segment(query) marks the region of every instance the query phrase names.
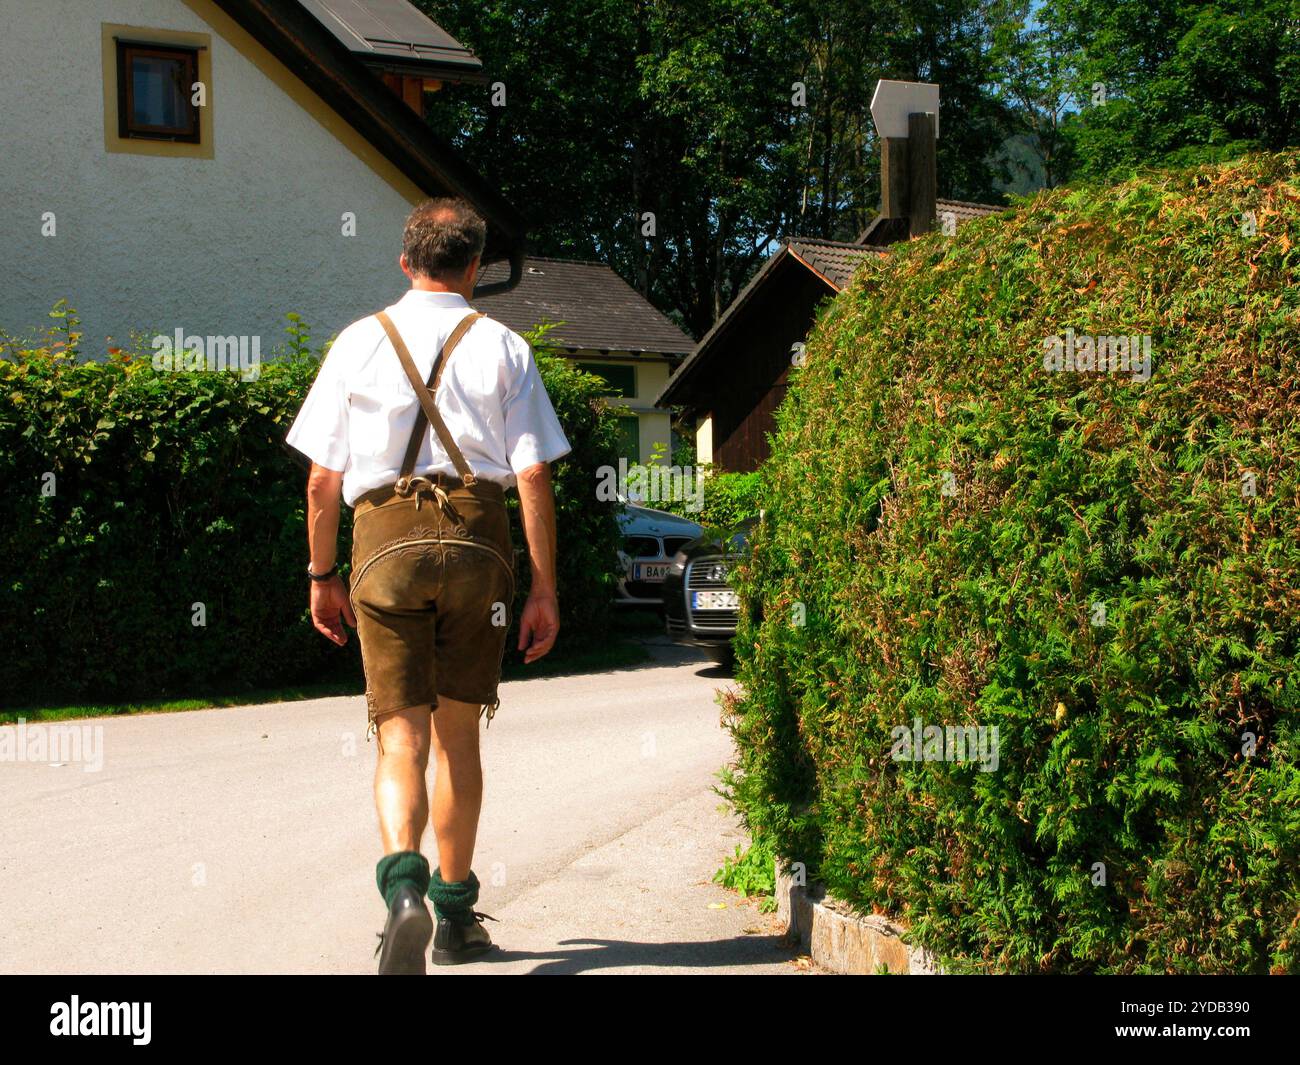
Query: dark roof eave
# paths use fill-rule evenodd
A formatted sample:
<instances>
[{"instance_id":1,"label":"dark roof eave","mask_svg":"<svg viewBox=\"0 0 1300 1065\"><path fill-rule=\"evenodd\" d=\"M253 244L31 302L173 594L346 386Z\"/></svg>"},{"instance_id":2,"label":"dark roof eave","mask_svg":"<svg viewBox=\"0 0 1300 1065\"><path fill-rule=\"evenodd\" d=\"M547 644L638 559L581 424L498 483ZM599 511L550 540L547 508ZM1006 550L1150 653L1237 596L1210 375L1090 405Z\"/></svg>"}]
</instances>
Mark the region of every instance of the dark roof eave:
<instances>
[{"instance_id":1,"label":"dark roof eave","mask_svg":"<svg viewBox=\"0 0 1300 1065\"><path fill-rule=\"evenodd\" d=\"M396 55L383 52L367 52L353 51L352 54L371 70L418 76L453 83L486 84L491 80L477 60L472 63L449 59L445 60Z\"/></svg>"},{"instance_id":2,"label":"dark roof eave","mask_svg":"<svg viewBox=\"0 0 1300 1065\"><path fill-rule=\"evenodd\" d=\"M413 111L395 101L392 93L375 74L309 11L295 0L217 0L218 5L390 160L409 179L428 194L457 194L472 203L489 224L489 238L484 260L521 258L527 229L525 218L429 129Z\"/></svg>"},{"instance_id":3,"label":"dark roof eave","mask_svg":"<svg viewBox=\"0 0 1300 1065\"><path fill-rule=\"evenodd\" d=\"M575 354L586 352L593 352L611 357L630 357L634 359L642 356L673 361L680 363L689 353L689 349L679 350L661 346L657 347L650 347L633 345L601 348L594 347L589 344L578 344L552 334L547 337L547 345L563 348Z\"/></svg>"},{"instance_id":4,"label":"dark roof eave","mask_svg":"<svg viewBox=\"0 0 1300 1065\"><path fill-rule=\"evenodd\" d=\"M789 243L785 242L777 253L769 258L742 291L732 302L701 340L694 350L677 369L653 402L655 406L672 406L689 404L679 395L683 388L708 360L708 355L736 318L741 308L749 303L755 293L777 269L781 263L791 258L803 265L802 261L791 255Z\"/></svg>"},{"instance_id":5,"label":"dark roof eave","mask_svg":"<svg viewBox=\"0 0 1300 1065\"><path fill-rule=\"evenodd\" d=\"M852 252L854 256L889 255L889 248L794 236L783 239L781 249L765 263L704 337L696 348L672 376L655 401L656 405L680 405L689 401L683 400L680 393L710 356L711 350L720 342L726 331L765 283L787 261L796 262L822 283L829 295L841 292L857 267L856 261L848 264L849 273L844 276L832 276L831 264L818 260L808 252L823 249Z\"/></svg>"}]
</instances>

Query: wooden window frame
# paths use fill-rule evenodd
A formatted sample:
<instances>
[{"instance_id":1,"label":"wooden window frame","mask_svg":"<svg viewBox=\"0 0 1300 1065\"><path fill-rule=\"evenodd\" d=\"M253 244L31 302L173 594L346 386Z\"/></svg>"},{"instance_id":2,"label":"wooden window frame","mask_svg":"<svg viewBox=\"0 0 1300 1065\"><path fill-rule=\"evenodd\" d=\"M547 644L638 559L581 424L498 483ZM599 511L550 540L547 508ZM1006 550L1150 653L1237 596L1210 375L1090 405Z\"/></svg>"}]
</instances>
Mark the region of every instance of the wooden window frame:
<instances>
[{"instance_id":1,"label":"wooden window frame","mask_svg":"<svg viewBox=\"0 0 1300 1065\"><path fill-rule=\"evenodd\" d=\"M202 122L201 109L192 103L192 86L201 80L199 72L199 48L176 44L119 39L116 43L118 98L118 134L122 139L159 141L186 144L202 144ZM183 59L187 65L187 90L184 96L191 122L185 127L145 127L134 125L134 80L131 76L132 61L137 56L172 60Z\"/></svg>"}]
</instances>

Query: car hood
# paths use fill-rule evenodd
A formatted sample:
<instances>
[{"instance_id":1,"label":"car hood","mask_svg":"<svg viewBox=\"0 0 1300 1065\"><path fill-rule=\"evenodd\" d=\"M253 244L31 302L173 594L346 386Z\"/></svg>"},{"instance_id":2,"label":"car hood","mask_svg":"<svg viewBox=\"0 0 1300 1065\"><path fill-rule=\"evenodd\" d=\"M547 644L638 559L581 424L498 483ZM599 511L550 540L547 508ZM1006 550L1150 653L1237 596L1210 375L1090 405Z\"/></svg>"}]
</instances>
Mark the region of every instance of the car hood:
<instances>
[{"instance_id":1,"label":"car hood","mask_svg":"<svg viewBox=\"0 0 1300 1065\"><path fill-rule=\"evenodd\" d=\"M701 526L697 523L667 512L632 505L628 505L618 518L621 531L625 535L674 536L699 537L703 531Z\"/></svg>"}]
</instances>

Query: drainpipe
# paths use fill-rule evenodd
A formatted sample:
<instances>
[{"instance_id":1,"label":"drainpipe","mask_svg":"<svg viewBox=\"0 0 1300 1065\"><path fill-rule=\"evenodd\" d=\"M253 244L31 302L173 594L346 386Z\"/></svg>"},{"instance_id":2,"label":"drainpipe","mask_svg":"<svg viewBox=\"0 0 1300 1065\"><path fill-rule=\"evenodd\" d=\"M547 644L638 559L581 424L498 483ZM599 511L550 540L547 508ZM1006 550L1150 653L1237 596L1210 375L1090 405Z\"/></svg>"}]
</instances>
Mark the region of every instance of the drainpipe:
<instances>
[{"instance_id":1,"label":"drainpipe","mask_svg":"<svg viewBox=\"0 0 1300 1065\"><path fill-rule=\"evenodd\" d=\"M515 246L511 250L509 257L510 269L508 278L503 281L480 284L476 284L472 292L472 298L478 298L504 292L514 288L519 282L522 276L524 257L523 247Z\"/></svg>"}]
</instances>

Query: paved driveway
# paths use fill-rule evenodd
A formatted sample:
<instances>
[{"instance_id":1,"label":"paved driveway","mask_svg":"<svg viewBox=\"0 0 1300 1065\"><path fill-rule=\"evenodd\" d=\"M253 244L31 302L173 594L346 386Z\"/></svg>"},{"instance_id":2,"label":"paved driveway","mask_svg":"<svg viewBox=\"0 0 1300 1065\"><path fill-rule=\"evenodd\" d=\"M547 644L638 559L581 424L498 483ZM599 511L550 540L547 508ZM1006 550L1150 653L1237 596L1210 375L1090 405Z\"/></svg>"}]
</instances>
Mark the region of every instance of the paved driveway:
<instances>
[{"instance_id":1,"label":"paved driveway","mask_svg":"<svg viewBox=\"0 0 1300 1065\"><path fill-rule=\"evenodd\" d=\"M376 749L365 741L365 704L360 696L94 721L103 767L90 773L79 763L0 762L0 802L5 812L0 851L0 970L11 972L373 972L372 952L385 914L373 879L379 839L370 791ZM475 869L485 887L478 907L500 919L489 927L502 948L492 960L464 968L482 972L798 972L772 918L709 882L714 871L745 837L712 790L731 743L720 726L714 691L730 680L691 653L659 644L653 665L608 673L507 683L483 748L487 786Z\"/></svg>"}]
</instances>

